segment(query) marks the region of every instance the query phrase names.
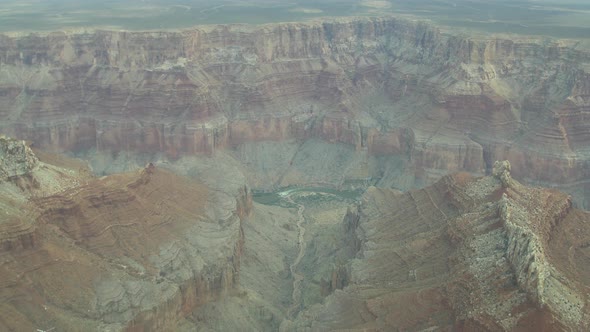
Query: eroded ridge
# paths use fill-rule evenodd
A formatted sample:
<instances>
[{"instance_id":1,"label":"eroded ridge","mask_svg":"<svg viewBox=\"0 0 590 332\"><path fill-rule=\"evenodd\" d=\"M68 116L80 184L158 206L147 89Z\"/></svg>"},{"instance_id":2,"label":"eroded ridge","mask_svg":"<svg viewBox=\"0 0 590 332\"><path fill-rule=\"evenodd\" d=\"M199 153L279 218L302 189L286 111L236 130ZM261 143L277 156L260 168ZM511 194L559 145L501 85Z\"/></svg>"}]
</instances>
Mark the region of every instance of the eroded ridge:
<instances>
[{"instance_id":1,"label":"eroded ridge","mask_svg":"<svg viewBox=\"0 0 590 332\"><path fill-rule=\"evenodd\" d=\"M252 26L246 25L197 26L186 30L146 31L80 31L1 36L0 71L0 127L4 133L34 142L39 147L82 154L104 154L104 158L129 159L144 153L160 153L173 161L186 155L211 154L237 147L240 161L252 168L252 182L265 187L340 181L340 177L357 180L382 178L384 186L408 189L434 183L442 175L465 171L480 175L492 169L494 160L508 159L514 165L514 178L557 186L573 194L573 199L584 208L590 205L583 193L589 191L589 162L590 53L575 41L521 36L470 36L442 30L428 23L394 17L350 17ZM334 160L326 170L317 169L313 174L299 168L297 155L315 154L327 159L331 152L310 149L298 154L283 146L272 153L281 158L264 158L265 142L293 142L317 141L343 144L352 157Z\"/></svg>"},{"instance_id":2,"label":"eroded ridge","mask_svg":"<svg viewBox=\"0 0 590 332\"><path fill-rule=\"evenodd\" d=\"M78 169L67 169L64 165L78 165L78 162L55 157L63 162L61 166L51 165L37 159L29 148L22 143L10 141L6 150L0 150L6 157L3 165L10 165L10 156L14 157L13 165L21 171L0 184L0 205L3 209L0 215L0 303L0 330L126 330L174 330L199 307L224 295L237 285L244 240L241 221L250 214L251 201L247 187L225 194L216 187L216 193L202 182L178 175L150 164L136 171L98 178Z\"/></svg>"},{"instance_id":3,"label":"eroded ridge","mask_svg":"<svg viewBox=\"0 0 590 332\"><path fill-rule=\"evenodd\" d=\"M20 171L0 181L0 246L0 329L17 330L58 328L64 330L168 330L183 329L318 330L352 329L421 331L428 330L468 330L489 331L588 330L590 289L589 214L574 207L571 197L559 191L525 186L512 177L513 166L507 161L494 162L490 176L477 177L465 172L443 177L433 185L404 193L390 189L370 187L357 203L330 201L338 196L314 191L294 197L295 188L278 193L280 205L254 205L250 191L237 167L217 165L214 159L190 163L194 178L183 177L152 163L134 171L96 178L79 161L33 152L24 142L4 139L6 163Z\"/></svg>"},{"instance_id":4,"label":"eroded ridge","mask_svg":"<svg viewBox=\"0 0 590 332\"><path fill-rule=\"evenodd\" d=\"M466 330L511 331L515 329L533 331L541 329L560 330L588 330L588 302L590 298L586 248L590 234L586 226L590 219L590 214L573 208L570 196L554 190L527 187L512 179L510 162L496 162L491 176L476 178L464 173L445 177L432 186L402 194L385 189L371 188L365 194L357 214L360 221L354 231L361 243L359 253L351 263L351 279L347 287L327 297L323 304L301 312L292 325L302 329L339 329Z\"/></svg>"}]
</instances>

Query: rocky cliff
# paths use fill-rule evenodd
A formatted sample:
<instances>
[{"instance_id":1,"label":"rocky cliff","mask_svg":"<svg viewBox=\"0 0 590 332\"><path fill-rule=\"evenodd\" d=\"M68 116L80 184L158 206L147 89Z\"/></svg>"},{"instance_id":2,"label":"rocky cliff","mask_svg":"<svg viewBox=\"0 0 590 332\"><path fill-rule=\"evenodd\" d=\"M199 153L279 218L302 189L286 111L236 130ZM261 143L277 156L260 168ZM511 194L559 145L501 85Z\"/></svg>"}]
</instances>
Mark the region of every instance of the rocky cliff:
<instances>
[{"instance_id":1,"label":"rocky cliff","mask_svg":"<svg viewBox=\"0 0 590 332\"><path fill-rule=\"evenodd\" d=\"M570 196L554 190L526 187L512 177L513 169L508 161L494 163L490 177L475 177L465 172L447 176L428 187L403 193L395 190L371 187L357 204L337 203L320 194L301 194L295 208L254 204L236 160L222 154L197 160L182 159L171 165L193 177L180 176L151 163L140 170L95 178L82 162L31 150L23 141L3 139L4 164L19 165L23 173L0 182L0 330L12 331L41 329L130 331L251 330L316 331L345 329L354 330L530 331L549 330L588 330L590 312L588 308L590 277L588 254L590 214L574 207Z\"/></svg>"},{"instance_id":2,"label":"rocky cliff","mask_svg":"<svg viewBox=\"0 0 590 332\"><path fill-rule=\"evenodd\" d=\"M370 166L355 166L354 179L395 177L399 188L399 175L389 174L384 159L393 156L404 159L404 168L417 180L409 187L432 182L444 174L461 170L476 173L491 171L493 160L508 159L515 167L514 177L567 189L582 206L588 206L588 161L590 77L588 73L590 53L571 42L538 38L474 37L444 33L429 24L393 18L363 18L251 26L239 25L198 27L180 31L92 31L0 36L0 130L40 146L61 151L148 152L161 152L173 159L189 154L210 153L250 142L318 139L346 145Z\"/></svg>"},{"instance_id":3,"label":"rocky cliff","mask_svg":"<svg viewBox=\"0 0 590 332\"><path fill-rule=\"evenodd\" d=\"M37 224L34 220L36 215L30 208L29 201L32 197L40 197L53 194L59 191L79 185L81 177L79 173L82 168L70 169L64 169L58 166L50 165L40 161L26 142L0 136L0 209L2 213L0 217L0 250L7 251L34 248L38 239Z\"/></svg>"},{"instance_id":4,"label":"rocky cliff","mask_svg":"<svg viewBox=\"0 0 590 332\"><path fill-rule=\"evenodd\" d=\"M46 163L46 158L38 159L22 141L2 139L0 146L4 165L18 165L23 174L11 175L11 181L0 182L0 254L0 295L2 306L0 313L0 330L13 331L29 330L94 331L131 331L176 330L178 325L198 308L232 290L239 280L239 271L244 241L241 221L249 217L252 205L249 189L238 183L240 190L212 188L199 181L179 176L150 164L139 171L98 178L91 177L90 172L70 167L79 163L58 157L59 166ZM22 183L35 183L24 187Z\"/></svg>"},{"instance_id":5,"label":"rocky cliff","mask_svg":"<svg viewBox=\"0 0 590 332\"><path fill-rule=\"evenodd\" d=\"M4 137L0 137L0 180L5 181L14 178L29 175L33 169L37 166L38 160L30 148L24 142Z\"/></svg>"},{"instance_id":6,"label":"rocky cliff","mask_svg":"<svg viewBox=\"0 0 590 332\"><path fill-rule=\"evenodd\" d=\"M467 331L492 331L587 330L589 310L587 243L590 235L585 225L590 221L590 214L573 208L569 195L552 190L527 187L510 178L510 163L495 163L493 176L476 178L464 173L445 177L433 185L423 189L402 194L386 189L370 188L364 196L357 211L349 210L346 223L357 228L353 231L360 242L360 250L349 264L350 277L348 286L327 297L324 302L303 311L295 321L285 326L285 330L309 331L346 329L350 330Z\"/></svg>"}]
</instances>

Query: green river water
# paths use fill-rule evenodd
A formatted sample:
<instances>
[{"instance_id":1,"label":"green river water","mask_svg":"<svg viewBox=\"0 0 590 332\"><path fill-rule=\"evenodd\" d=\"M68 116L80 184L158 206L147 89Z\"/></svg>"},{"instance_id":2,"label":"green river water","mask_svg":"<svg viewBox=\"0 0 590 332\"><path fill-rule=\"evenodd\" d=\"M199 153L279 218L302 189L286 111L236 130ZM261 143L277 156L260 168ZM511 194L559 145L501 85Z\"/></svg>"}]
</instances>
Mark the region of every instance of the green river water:
<instances>
[{"instance_id":1,"label":"green river water","mask_svg":"<svg viewBox=\"0 0 590 332\"><path fill-rule=\"evenodd\" d=\"M358 200L364 192L364 189L350 190L340 190L324 187L295 187L291 188L286 188L273 192L253 192L253 200L258 203L268 205L273 205L290 206L289 202L285 199L288 195L297 203L305 204L307 202L322 200L329 200L348 201L352 202Z\"/></svg>"}]
</instances>

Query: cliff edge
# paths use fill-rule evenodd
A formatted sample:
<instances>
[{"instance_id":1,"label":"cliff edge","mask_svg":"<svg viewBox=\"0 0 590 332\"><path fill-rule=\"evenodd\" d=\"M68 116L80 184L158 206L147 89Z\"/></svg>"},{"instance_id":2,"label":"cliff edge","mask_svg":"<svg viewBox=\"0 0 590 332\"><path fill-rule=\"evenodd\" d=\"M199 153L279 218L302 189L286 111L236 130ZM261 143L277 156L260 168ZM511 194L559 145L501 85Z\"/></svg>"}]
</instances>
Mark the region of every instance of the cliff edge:
<instances>
[{"instance_id":1,"label":"cliff edge","mask_svg":"<svg viewBox=\"0 0 590 332\"><path fill-rule=\"evenodd\" d=\"M433 185L423 189L401 194L385 189L372 188L365 194L357 212L355 234L361 243L359 252L347 267L351 276L348 286L327 297L323 304L310 308L302 313L290 328L297 330L367 329L384 330L498 331L587 330L590 311L587 304L590 299L587 246L590 235L587 226L590 214L573 208L570 196L556 191L525 186L510 178L510 164L504 161L495 163L493 176L476 178L464 173L445 177Z\"/></svg>"},{"instance_id":2,"label":"cliff edge","mask_svg":"<svg viewBox=\"0 0 590 332\"><path fill-rule=\"evenodd\" d=\"M221 195L209 193L211 189L199 181L179 176L150 164L136 171L96 179L90 173L63 167L63 164L77 165L59 156L52 159L63 161L61 166L51 165L39 160L25 142L1 138L2 170L8 169L8 180L0 182L0 252L3 258L0 264L0 298L3 304L0 313L0 330L44 330L55 329L63 331L94 330L173 330L196 309L232 290L238 279L243 242L242 221L249 216L252 202L247 188Z\"/></svg>"}]
</instances>

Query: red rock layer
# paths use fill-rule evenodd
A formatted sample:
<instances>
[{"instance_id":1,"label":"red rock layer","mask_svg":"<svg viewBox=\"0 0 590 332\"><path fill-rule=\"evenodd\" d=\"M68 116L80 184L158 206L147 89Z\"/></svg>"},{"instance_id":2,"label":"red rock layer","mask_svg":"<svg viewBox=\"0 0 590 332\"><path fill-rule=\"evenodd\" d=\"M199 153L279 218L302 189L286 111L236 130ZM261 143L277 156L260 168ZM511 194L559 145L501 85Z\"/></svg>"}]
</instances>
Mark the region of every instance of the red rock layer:
<instances>
[{"instance_id":1,"label":"red rock layer","mask_svg":"<svg viewBox=\"0 0 590 332\"><path fill-rule=\"evenodd\" d=\"M326 297L324 303L303 311L288 327L294 330L396 330L419 331L429 330L452 331L563 331L588 329L588 264L587 246L590 234L583 225L590 221L590 214L573 208L570 196L553 190L526 187L511 179L509 173L499 172L493 177L475 178L465 173L444 177L432 186L403 194L386 189L369 188L357 211L350 210L345 217L346 231L355 234L358 252L348 267L349 278L347 286Z\"/></svg>"},{"instance_id":2,"label":"red rock layer","mask_svg":"<svg viewBox=\"0 0 590 332\"><path fill-rule=\"evenodd\" d=\"M72 34L60 32L13 37L0 35L0 63L4 67L0 82L0 125L3 131L55 150L78 151L92 149L107 151L164 152L172 159L186 154L205 153L250 141L319 138L332 142L341 142L372 153L400 155L410 159L418 177L429 183L446 172L465 171L480 173L490 169L493 160L509 159L518 169L514 176L536 182L562 186L584 197L589 188L587 143L590 124L586 116L590 103L589 76L585 69L590 61L590 52L569 46L565 41L513 40L501 37L473 38L445 34L426 24L391 18L364 18L319 22L274 24L259 26L208 26L180 31L150 32L98 31Z\"/></svg>"},{"instance_id":3,"label":"red rock layer","mask_svg":"<svg viewBox=\"0 0 590 332\"><path fill-rule=\"evenodd\" d=\"M240 218L247 218L252 204L247 188L236 194L238 204L233 211L227 211L228 220L211 220L207 215L207 210L216 209L207 188L198 182L149 166L140 172L117 175L96 179L87 179L84 184L55 194L31 199L23 208L24 212L19 222L0 219L0 250L3 258L0 264L0 330L27 330L56 328L65 331L94 330L109 328L132 331L174 330L179 322L201 305L214 299L232 289L238 278L243 239ZM9 198L0 195L0 203ZM22 227L29 225L30 231Z\"/></svg>"}]
</instances>

